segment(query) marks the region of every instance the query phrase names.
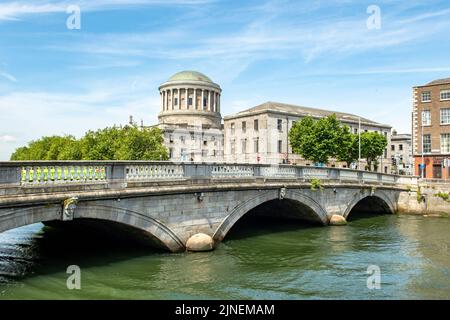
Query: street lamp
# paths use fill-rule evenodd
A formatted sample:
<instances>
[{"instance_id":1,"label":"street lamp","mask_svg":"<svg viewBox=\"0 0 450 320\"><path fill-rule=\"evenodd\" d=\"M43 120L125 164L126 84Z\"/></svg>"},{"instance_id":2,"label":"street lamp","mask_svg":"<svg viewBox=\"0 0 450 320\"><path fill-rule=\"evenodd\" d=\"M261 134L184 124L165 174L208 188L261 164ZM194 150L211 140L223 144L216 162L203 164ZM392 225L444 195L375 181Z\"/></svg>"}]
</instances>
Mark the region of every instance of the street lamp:
<instances>
[{"instance_id":1,"label":"street lamp","mask_svg":"<svg viewBox=\"0 0 450 320\"><path fill-rule=\"evenodd\" d=\"M421 159L422 157L421 170L421 174L423 180L425 177L425 170L424 153L424 135L423 131L424 127L424 123L423 118L424 120L424 114L425 114L422 110L421 119L421 137L422 147L421 154L422 152Z\"/></svg>"}]
</instances>

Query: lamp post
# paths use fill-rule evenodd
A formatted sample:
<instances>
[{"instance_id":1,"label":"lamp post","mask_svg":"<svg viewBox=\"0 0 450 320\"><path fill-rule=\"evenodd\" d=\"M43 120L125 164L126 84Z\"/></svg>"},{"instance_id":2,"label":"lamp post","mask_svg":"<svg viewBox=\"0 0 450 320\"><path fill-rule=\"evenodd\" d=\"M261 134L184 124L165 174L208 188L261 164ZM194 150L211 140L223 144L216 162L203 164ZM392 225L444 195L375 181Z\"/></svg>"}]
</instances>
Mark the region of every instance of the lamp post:
<instances>
[{"instance_id":1,"label":"lamp post","mask_svg":"<svg viewBox=\"0 0 450 320\"><path fill-rule=\"evenodd\" d=\"M421 136L422 148L421 153L422 153L421 157L422 161L421 166L421 174L423 180L425 177L425 170L424 153L424 135L423 131L424 127L424 120L423 122L424 117L424 113L422 110L421 119Z\"/></svg>"},{"instance_id":2,"label":"lamp post","mask_svg":"<svg viewBox=\"0 0 450 320\"><path fill-rule=\"evenodd\" d=\"M361 156L361 118L362 117L358 116L358 147L359 151L358 158L358 169L361 170L360 168Z\"/></svg>"}]
</instances>

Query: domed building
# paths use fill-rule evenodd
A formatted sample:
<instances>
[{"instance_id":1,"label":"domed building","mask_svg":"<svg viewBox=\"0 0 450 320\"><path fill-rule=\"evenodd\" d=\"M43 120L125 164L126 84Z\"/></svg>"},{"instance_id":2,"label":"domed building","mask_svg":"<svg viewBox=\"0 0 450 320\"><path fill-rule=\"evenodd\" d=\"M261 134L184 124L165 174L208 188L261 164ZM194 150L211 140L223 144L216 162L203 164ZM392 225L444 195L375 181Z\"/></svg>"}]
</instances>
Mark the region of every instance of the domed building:
<instances>
[{"instance_id":1,"label":"domed building","mask_svg":"<svg viewBox=\"0 0 450 320\"><path fill-rule=\"evenodd\" d=\"M182 71L172 76L159 87L161 102L161 111L159 115L159 127L163 130L165 143L169 150L170 160L175 161L221 161L223 157L223 132L222 117L220 113L220 99L222 90L219 85L213 82L210 78L203 74L195 71Z\"/></svg>"}]
</instances>

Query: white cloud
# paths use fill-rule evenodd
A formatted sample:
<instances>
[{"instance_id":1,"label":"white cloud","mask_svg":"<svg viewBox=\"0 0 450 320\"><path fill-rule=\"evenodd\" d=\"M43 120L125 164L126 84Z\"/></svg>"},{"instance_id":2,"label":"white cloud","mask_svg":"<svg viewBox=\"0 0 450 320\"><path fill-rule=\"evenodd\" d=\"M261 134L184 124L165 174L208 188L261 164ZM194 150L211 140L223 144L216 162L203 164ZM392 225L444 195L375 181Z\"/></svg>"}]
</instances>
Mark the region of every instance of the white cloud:
<instances>
[{"instance_id":1,"label":"white cloud","mask_svg":"<svg viewBox=\"0 0 450 320\"><path fill-rule=\"evenodd\" d=\"M126 7L146 6L155 5L198 5L213 2L213 0L94 0L56 1L46 0L48 1L17 1L4 3L0 4L0 20L11 21L20 20L21 16L43 14L60 13L65 12L69 5L79 5L82 11L114 10Z\"/></svg>"},{"instance_id":2,"label":"white cloud","mask_svg":"<svg viewBox=\"0 0 450 320\"><path fill-rule=\"evenodd\" d=\"M438 21L427 18L435 16L441 17L450 14L448 10L437 13L422 14L409 18L418 20L413 24L394 15L384 18L383 29L375 31L367 29L365 21L367 17L362 9L361 15L343 20L335 18L327 20L319 19L315 21L303 20L286 20L271 13L266 16L256 15L253 20L243 26L239 30L222 35L203 33L197 28L197 22L183 23L183 29L178 28L161 32L125 34L94 35L65 46L51 46L50 49L84 53L90 55L122 56L179 60L191 60L196 59L213 60L217 63L240 60L243 64L262 59L275 58L298 57L310 62L321 56L338 54L345 55L403 45L415 41L420 41L440 32L446 32L450 27L450 20L442 19Z\"/></svg>"},{"instance_id":3,"label":"white cloud","mask_svg":"<svg viewBox=\"0 0 450 320\"><path fill-rule=\"evenodd\" d=\"M1 135L0 138L0 142L4 142L8 143L17 141L17 138L13 136L9 135Z\"/></svg>"},{"instance_id":4,"label":"white cloud","mask_svg":"<svg viewBox=\"0 0 450 320\"><path fill-rule=\"evenodd\" d=\"M17 79L12 75L6 72L4 72L0 71L0 76L3 77L12 82L17 82Z\"/></svg>"}]
</instances>

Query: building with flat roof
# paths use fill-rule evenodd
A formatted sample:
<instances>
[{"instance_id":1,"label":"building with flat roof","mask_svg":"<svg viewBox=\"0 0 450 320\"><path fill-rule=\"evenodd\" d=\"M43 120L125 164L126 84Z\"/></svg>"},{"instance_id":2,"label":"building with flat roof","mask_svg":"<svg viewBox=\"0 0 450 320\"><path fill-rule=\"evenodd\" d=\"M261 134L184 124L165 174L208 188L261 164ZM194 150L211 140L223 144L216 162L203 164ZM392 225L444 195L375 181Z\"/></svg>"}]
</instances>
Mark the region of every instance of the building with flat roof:
<instances>
[{"instance_id":1,"label":"building with flat roof","mask_svg":"<svg viewBox=\"0 0 450 320\"><path fill-rule=\"evenodd\" d=\"M392 168L394 173L402 175L414 175L414 167L412 153L412 141L411 134L399 134L394 130L391 137L391 144L390 146L391 150Z\"/></svg>"},{"instance_id":2,"label":"building with flat roof","mask_svg":"<svg viewBox=\"0 0 450 320\"><path fill-rule=\"evenodd\" d=\"M414 171L416 175L419 175L425 178L442 179L448 179L450 175L449 161L450 157L450 78L446 78L433 81L425 85L417 86L413 88L412 138L413 144Z\"/></svg>"}]
</instances>

